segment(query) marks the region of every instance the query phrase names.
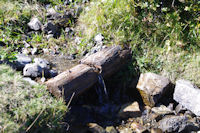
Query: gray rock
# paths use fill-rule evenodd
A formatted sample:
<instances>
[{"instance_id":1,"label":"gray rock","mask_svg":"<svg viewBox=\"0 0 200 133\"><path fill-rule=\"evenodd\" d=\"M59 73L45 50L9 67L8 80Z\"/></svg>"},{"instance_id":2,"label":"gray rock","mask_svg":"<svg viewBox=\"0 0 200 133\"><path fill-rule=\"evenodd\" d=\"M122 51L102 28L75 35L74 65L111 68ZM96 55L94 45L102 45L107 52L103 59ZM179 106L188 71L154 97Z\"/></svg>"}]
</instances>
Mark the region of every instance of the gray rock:
<instances>
[{"instance_id":1,"label":"gray rock","mask_svg":"<svg viewBox=\"0 0 200 133\"><path fill-rule=\"evenodd\" d=\"M146 74L141 74L137 85L137 89L138 89L142 97L144 103L149 106L152 107L156 104L165 93L169 91L167 90L171 88L170 87L171 84L169 79L159 75L152 73L144 73Z\"/></svg>"},{"instance_id":2,"label":"gray rock","mask_svg":"<svg viewBox=\"0 0 200 133\"><path fill-rule=\"evenodd\" d=\"M47 60L40 58L35 58L34 61L34 63L38 65L43 69L50 69L50 64Z\"/></svg>"},{"instance_id":3,"label":"gray rock","mask_svg":"<svg viewBox=\"0 0 200 133\"><path fill-rule=\"evenodd\" d=\"M17 57L15 58L17 58L14 64L15 64L15 68L18 70L23 70L23 68L24 68L26 64L28 64L32 62L32 59L29 57L23 54L19 54L15 56Z\"/></svg>"},{"instance_id":4,"label":"gray rock","mask_svg":"<svg viewBox=\"0 0 200 133\"><path fill-rule=\"evenodd\" d=\"M103 42L104 38L102 34L98 34L94 37L94 41L98 44L103 44Z\"/></svg>"},{"instance_id":5,"label":"gray rock","mask_svg":"<svg viewBox=\"0 0 200 133\"><path fill-rule=\"evenodd\" d=\"M23 70L23 74L25 77L29 77L34 78L43 76L42 75L42 71L43 71L41 67L37 64L26 64Z\"/></svg>"},{"instance_id":6,"label":"gray rock","mask_svg":"<svg viewBox=\"0 0 200 133\"><path fill-rule=\"evenodd\" d=\"M41 29L42 25L38 18L34 18L36 17L32 18L30 22L28 24L29 28L36 31Z\"/></svg>"},{"instance_id":7,"label":"gray rock","mask_svg":"<svg viewBox=\"0 0 200 133\"><path fill-rule=\"evenodd\" d=\"M195 115L200 116L200 103L199 105L200 97L200 89L193 85L190 81L184 80L179 80L177 81L176 82L175 90L174 93L174 100L178 102L178 103L182 105L186 108L194 113Z\"/></svg>"},{"instance_id":8,"label":"gray rock","mask_svg":"<svg viewBox=\"0 0 200 133\"><path fill-rule=\"evenodd\" d=\"M35 86L33 85L37 85L39 84L30 78L26 77L24 77L23 80L29 83L29 84Z\"/></svg>"},{"instance_id":9,"label":"gray rock","mask_svg":"<svg viewBox=\"0 0 200 133\"><path fill-rule=\"evenodd\" d=\"M159 121L158 124L158 128L162 129L163 132L187 132L196 131L200 128L194 123L188 121L190 120L185 116L166 116L166 117Z\"/></svg>"}]
</instances>

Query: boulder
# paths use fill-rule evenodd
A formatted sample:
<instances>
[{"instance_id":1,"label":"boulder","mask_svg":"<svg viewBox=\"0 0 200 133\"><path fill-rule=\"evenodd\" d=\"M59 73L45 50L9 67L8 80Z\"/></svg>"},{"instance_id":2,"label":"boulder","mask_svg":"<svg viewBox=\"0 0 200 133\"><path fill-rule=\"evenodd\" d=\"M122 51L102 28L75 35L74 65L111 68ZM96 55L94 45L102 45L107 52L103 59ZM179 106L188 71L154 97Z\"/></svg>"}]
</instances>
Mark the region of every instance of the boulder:
<instances>
[{"instance_id":1,"label":"boulder","mask_svg":"<svg viewBox=\"0 0 200 133\"><path fill-rule=\"evenodd\" d=\"M130 104L126 104L122 106L118 114L119 117L122 118L124 118L137 117L141 116L142 113L141 113L138 102L134 102Z\"/></svg>"},{"instance_id":2,"label":"boulder","mask_svg":"<svg viewBox=\"0 0 200 133\"><path fill-rule=\"evenodd\" d=\"M156 104L165 93L171 91L170 89L171 85L170 80L168 78L152 73L148 72L150 73L147 73L141 74L137 85L137 88L141 95L144 103L149 106L152 107Z\"/></svg>"},{"instance_id":3,"label":"boulder","mask_svg":"<svg viewBox=\"0 0 200 133\"><path fill-rule=\"evenodd\" d=\"M36 31L40 30L42 26L42 23L38 20L40 19L33 17L35 18L32 18L30 22L28 24L29 28Z\"/></svg>"},{"instance_id":4,"label":"boulder","mask_svg":"<svg viewBox=\"0 0 200 133\"><path fill-rule=\"evenodd\" d=\"M178 103L182 105L187 109L193 112L195 115L200 116L200 89L193 85L190 81L184 80L180 80L176 81L176 84L174 93L173 97L174 95L174 100L178 102Z\"/></svg>"},{"instance_id":5,"label":"boulder","mask_svg":"<svg viewBox=\"0 0 200 133\"><path fill-rule=\"evenodd\" d=\"M23 68L24 68L26 64L28 64L32 62L32 59L29 57L23 54L17 54L16 57L17 58L15 62L14 63L16 69L19 70L23 70Z\"/></svg>"},{"instance_id":6,"label":"boulder","mask_svg":"<svg viewBox=\"0 0 200 133\"><path fill-rule=\"evenodd\" d=\"M43 69L37 64L26 64L23 70L23 76L28 77L34 78L39 77L43 76L42 75L42 71Z\"/></svg>"}]
</instances>

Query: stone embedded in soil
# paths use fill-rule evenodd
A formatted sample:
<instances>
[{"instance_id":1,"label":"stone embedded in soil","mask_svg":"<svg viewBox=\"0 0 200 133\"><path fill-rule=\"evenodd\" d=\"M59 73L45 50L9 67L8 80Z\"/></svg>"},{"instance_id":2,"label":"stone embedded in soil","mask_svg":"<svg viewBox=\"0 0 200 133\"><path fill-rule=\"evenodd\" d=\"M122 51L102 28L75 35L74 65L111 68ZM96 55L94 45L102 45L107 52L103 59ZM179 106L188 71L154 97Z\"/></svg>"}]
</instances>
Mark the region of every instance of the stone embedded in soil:
<instances>
[{"instance_id":1,"label":"stone embedded in soil","mask_svg":"<svg viewBox=\"0 0 200 133\"><path fill-rule=\"evenodd\" d=\"M174 94L174 100L178 102L178 103L182 105L186 108L194 113L195 115L200 116L200 89L193 85L190 81L184 80L180 80L176 81L176 84Z\"/></svg>"},{"instance_id":2,"label":"stone embedded in soil","mask_svg":"<svg viewBox=\"0 0 200 133\"><path fill-rule=\"evenodd\" d=\"M152 73L143 73L145 74L141 74L137 85L137 89L138 89L142 97L144 103L149 106L152 107L156 104L165 93L169 91L170 87L171 84L169 79L165 77Z\"/></svg>"},{"instance_id":3,"label":"stone embedded in soil","mask_svg":"<svg viewBox=\"0 0 200 133\"><path fill-rule=\"evenodd\" d=\"M27 77L31 77L34 78L42 76L42 68L37 64L26 64L23 70L23 76Z\"/></svg>"},{"instance_id":4,"label":"stone embedded in soil","mask_svg":"<svg viewBox=\"0 0 200 133\"><path fill-rule=\"evenodd\" d=\"M122 106L118 114L118 116L122 118L137 117L141 116L141 113L138 102L134 102L130 104L128 104L122 105Z\"/></svg>"},{"instance_id":5,"label":"stone embedded in soil","mask_svg":"<svg viewBox=\"0 0 200 133\"><path fill-rule=\"evenodd\" d=\"M23 54L19 54L15 56L17 57L15 58L17 58L15 62L14 61L15 67L17 70L21 70L26 66L24 65L28 64L32 62L32 59L29 57Z\"/></svg>"},{"instance_id":6,"label":"stone embedded in soil","mask_svg":"<svg viewBox=\"0 0 200 133\"><path fill-rule=\"evenodd\" d=\"M36 31L41 29L42 25L38 18L32 18L30 22L28 24L29 28Z\"/></svg>"}]
</instances>

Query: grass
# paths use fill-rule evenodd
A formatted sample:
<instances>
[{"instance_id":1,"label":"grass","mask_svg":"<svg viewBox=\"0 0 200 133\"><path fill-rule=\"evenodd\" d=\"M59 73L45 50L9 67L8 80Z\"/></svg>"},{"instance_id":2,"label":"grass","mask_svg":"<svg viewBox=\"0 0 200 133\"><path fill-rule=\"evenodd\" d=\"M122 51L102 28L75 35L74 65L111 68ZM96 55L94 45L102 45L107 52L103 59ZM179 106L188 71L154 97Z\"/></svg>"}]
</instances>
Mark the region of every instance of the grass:
<instances>
[{"instance_id":1,"label":"grass","mask_svg":"<svg viewBox=\"0 0 200 133\"><path fill-rule=\"evenodd\" d=\"M25 132L63 132L63 117L66 113L67 109L63 101L54 99L46 90L44 86L40 85L34 86L29 85L29 84L22 80L22 78L19 73L18 73L13 70L8 66L4 65L0 65L0 99L1 97L0 104L0 132L5 133L16 132L14 133L20 132L18 133Z\"/></svg>"},{"instance_id":2,"label":"grass","mask_svg":"<svg viewBox=\"0 0 200 133\"><path fill-rule=\"evenodd\" d=\"M172 0L161 3L161 1L153 1L151 0L145 1L125 0L127 1L113 0L108 0L100 1L92 0L89 5L79 18L79 25L78 29L82 32L81 36L86 40L86 43L90 42L96 34L100 33L104 35L106 45L111 45L115 44L124 46L132 49L134 61L132 65L139 67L140 72L146 72L150 71L164 75L170 78L174 82L178 78L183 78L191 80L198 85L200 85L200 79L197 73L200 71L198 65L199 67L200 26L199 22L200 18L200 3L197 1L188 1L184 3L177 1L173 4Z\"/></svg>"}]
</instances>

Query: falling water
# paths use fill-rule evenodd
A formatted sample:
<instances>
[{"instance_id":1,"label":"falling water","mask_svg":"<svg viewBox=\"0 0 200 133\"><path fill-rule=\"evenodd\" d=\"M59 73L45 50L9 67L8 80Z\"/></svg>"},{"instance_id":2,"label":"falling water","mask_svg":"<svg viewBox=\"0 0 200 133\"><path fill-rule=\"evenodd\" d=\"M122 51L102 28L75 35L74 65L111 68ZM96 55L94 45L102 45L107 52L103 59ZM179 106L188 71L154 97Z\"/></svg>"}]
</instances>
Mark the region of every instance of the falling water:
<instances>
[{"instance_id":1,"label":"falling water","mask_svg":"<svg viewBox=\"0 0 200 133\"><path fill-rule=\"evenodd\" d=\"M106 104L104 103L108 102L108 98L109 100L108 95L108 94L105 83L103 78L99 73L98 78L98 84L96 88L96 92L97 92L99 98L99 102L102 104Z\"/></svg>"}]
</instances>

